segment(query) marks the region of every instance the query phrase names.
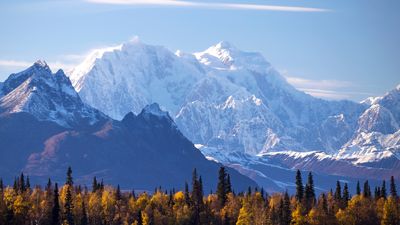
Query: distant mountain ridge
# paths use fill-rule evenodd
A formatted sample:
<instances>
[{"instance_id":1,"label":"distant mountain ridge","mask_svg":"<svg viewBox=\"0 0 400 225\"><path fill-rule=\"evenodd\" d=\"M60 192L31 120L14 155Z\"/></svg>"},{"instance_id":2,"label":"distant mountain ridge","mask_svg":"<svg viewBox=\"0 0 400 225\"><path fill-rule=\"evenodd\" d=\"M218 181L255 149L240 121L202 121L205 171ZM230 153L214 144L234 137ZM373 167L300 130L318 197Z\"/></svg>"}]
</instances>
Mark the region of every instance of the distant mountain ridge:
<instances>
[{"instance_id":1,"label":"distant mountain ridge","mask_svg":"<svg viewBox=\"0 0 400 225\"><path fill-rule=\"evenodd\" d=\"M152 190L156 187L183 189L182 180L190 181L192 172L195 167L202 176L205 190L215 190L220 164L207 160L179 130L167 112L162 111L157 104L151 104L147 106L137 115L129 113L120 121L114 120L97 110L82 102L69 80L61 70L53 74L45 62L39 60L31 67L19 73L12 74L4 83L0 100L0 175L7 183L11 182L14 176L22 171L30 176L32 182L44 182L49 178L58 181L64 180L65 170L68 166L72 166L77 183L90 185L94 175L112 184L120 184L122 188L129 189L134 188L144 190ZM232 182L237 190L244 190L249 186L258 186L255 182L234 170L229 168Z\"/></svg>"},{"instance_id":2,"label":"distant mountain ridge","mask_svg":"<svg viewBox=\"0 0 400 225\"><path fill-rule=\"evenodd\" d=\"M72 83L84 101L114 118L120 118L127 112L132 111L138 113L143 106L152 102L158 102L162 108L170 112L178 127L192 142L201 145L201 150L208 158L228 164L240 165L244 169L255 169L248 165L255 162L247 160L252 157L265 158L275 162L296 156L296 160L288 160L294 163L284 165L289 168L306 168L303 163L297 163L302 156L305 163L312 154L291 154L298 152L321 152L326 155L325 160L343 162L350 167L367 166L381 170L380 161L397 161L395 153L399 152L398 129L400 111L398 107L397 88L383 97L376 99L376 104L358 103L347 101L329 101L316 98L294 88L264 58L260 53L243 51L228 42L221 42L201 52L191 54L178 51L174 53L164 47L145 44L136 39L115 47L96 51L69 74ZM347 175L341 168L330 167L330 174ZM315 163L314 170L323 165L319 160L310 160ZM361 178L369 175L358 174ZM398 167L392 166L393 171Z\"/></svg>"}]
</instances>

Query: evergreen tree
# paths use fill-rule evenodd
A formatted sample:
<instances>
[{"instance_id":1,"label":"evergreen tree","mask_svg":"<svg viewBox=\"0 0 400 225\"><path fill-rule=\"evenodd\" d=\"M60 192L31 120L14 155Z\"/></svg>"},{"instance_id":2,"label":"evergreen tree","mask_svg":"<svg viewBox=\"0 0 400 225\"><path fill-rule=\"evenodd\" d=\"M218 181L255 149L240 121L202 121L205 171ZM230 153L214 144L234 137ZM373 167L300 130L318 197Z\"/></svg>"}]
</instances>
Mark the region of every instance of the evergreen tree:
<instances>
[{"instance_id":1,"label":"evergreen tree","mask_svg":"<svg viewBox=\"0 0 400 225\"><path fill-rule=\"evenodd\" d=\"M261 187L260 193L261 197L265 200L265 192L263 187Z\"/></svg>"},{"instance_id":2,"label":"evergreen tree","mask_svg":"<svg viewBox=\"0 0 400 225\"><path fill-rule=\"evenodd\" d=\"M387 197L386 182L385 179L384 181L383 179L381 190L381 198L382 196L385 200Z\"/></svg>"},{"instance_id":3,"label":"evergreen tree","mask_svg":"<svg viewBox=\"0 0 400 225\"><path fill-rule=\"evenodd\" d=\"M249 186L248 188L247 195L250 196L252 195L252 188Z\"/></svg>"},{"instance_id":4,"label":"evergreen tree","mask_svg":"<svg viewBox=\"0 0 400 225\"><path fill-rule=\"evenodd\" d=\"M300 170L297 170L296 177L296 200L299 202L301 202L303 198L304 194L304 189L302 181L301 173Z\"/></svg>"},{"instance_id":5,"label":"evergreen tree","mask_svg":"<svg viewBox=\"0 0 400 225\"><path fill-rule=\"evenodd\" d=\"M25 192L26 188L25 183L24 175L22 172L19 178L18 187L18 188L21 193Z\"/></svg>"},{"instance_id":6,"label":"evergreen tree","mask_svg":"<svg viewBox=\"0 0 400 225\"><path fill-rule=\"evenodd\" d=\"M223 208L226 202L227 198L227 174L225 168L226 167L220 167L218 180L217 191L216 193L218 198L219 203L221 208Z\"/></svg>"},{"instance_id":7,"label":"evergreen tree","mask_svg":"<svg viewBox=\"0 0 400 225\"><path fill-rule=\"evenodd\" d=\"M336 186L336 187L334 195L334 199L340 206L341 200L342 202L341 189L341 185L339 181L337 181Z\"/></svg>"},{"instance_id":8,"label":"evergreen tree","mask_svg":"<svg viewBox=\"0 0 400 225\"><path fill-rule=\"evenodd\" d=\"M72 171L71 167L68 167L67 173L66 186L66 192L64 202L64 217L66 221L67 221L69 225L74 225L73 209L73 205L72 192L73 186Z\"/></svg>"},{"instance_id":9,"label":"evergreen tree","mask_svg":"<svg viewBox=\"0 0 400 225\"><path fill-rule=\"evenodd\" d=\"M322 211L326 214L328 214L328 202L325 194L324 192L321 196L321 205Z\"/></svg>"},{"instance_id":10,"label":"evergreen tree","mask_svg":"<svg viewBox=\"0 0 400 225\"><path fill-rule=\"evenodd\" d=\"M305 187L305 191L306 209L304 209L308 212L313 207L316 200L315 199L315 194L313 178L311 171L310 173L309 171L307 183Z\"/></svg>"},{"instance_id":11,"label":"evergreen tree","mask_svg":"<svg viewBox=\"0 0 400 225\"><path fill-rule=\"evenodd\" d=\"M49 178L47 183L46 186L46 191L50 192L52 187L52 183L50 178Z\"/></svg>"},{"instance_id":12,"label":"evergreen tree","mask_svg":"<svg viewBox=\"0 0 400 225\"><path fill-rule=\"evenodd\" d=\"M98 184L96 176L94 176L92 184L92 192L94 193L98 190L99 186L98 185L100 184Z\"/></svg>"},{"instance_id":13,"label":"evergreen tree","mask_svg":"<svg viewBox=\"0 0 400 225\"><path fill-rule=\"evenodd\" d=\"M0 177L0 192L1 192L4 190L4 186L3 181Z\"/></svg>"},{"instance_id":14,"label":"evergreen tree","mask_svg":"<svg viewBox=\"0 0 400 225\"><path fill-rule=\"evenodd\" d=\"M357 195L360 195L361 194L361 190L359 181L357 181L356 192Z\"/></svg>"},{"instance_id":15,"label":"evergreen tree","mask_svg":"<svg viewBox=\"0 0 400 225\"><path fill-rule=\"evenodd\" d=\"M26 181L26 186L25 184L26 188L26 189L30 189L30 181L29 176L27 176Z\"/></svg>"},{"instance_id":16,"label":"evergreen tree","mask_svg":"<svg viewBox=\"0 0 400 225\"><path fill-rule=\"evenodd\" d=\"M122 197L119 184L118 183L117 188L115 194L115 198L117 201L121 200Z\"/></svg>"},{"instance_id":17,"label":"evergreen tree","mask_svg":"<svg viewBox=\"0 0 400 225\"><path fill-rule=\"evenodd\" d=\"M104 189L104 184L103 179L102 179L97 189L98 190L103 191Z\"/></svg>"},{"instance_id":18,"label":"evergreen tree","mask_svg":"<svg viewBox=\"0 0 400 225\"><path fill-rule=\"evenodd\" d=\"M343 201L344 207L347 207L348 203L349 199L350 201L350 196L348 188L348 184L346 183L344 184L343 193Z\"/></svg>"},{"instance_id":19,"label":"evergreen tree","mask_svg":"<svg viewBox=\"0 0 400 225\"><path fill-rule=\"evenodd\" d=\"M185 187L184 196L186 205L189 205L190 207L191 203L190 205L191 201L189 191L189 187L187 182L185 182Z\"/></svg>"},{"instance_id":20,"label":"evergreen tree","mask_svg":"<svg viewBox=\"0 0 400 225\"><path fill-rule=\"evenodd\" d=\"M18 192L19 188L18 182L16 177L15 176L13 186L13 190L16 192Z\"/></svg>"},{"instance_id":21,"label":"evergreen tree","mask_svg":"<svg viewBox=\"0 0 400 225\"><path fill-rule=\"evenodd\" d=\"M392 197L397 198L397 191L395 181L393 176L391 176L390 185L390 192Z\"/></svg>"},{"instance_id":22,"label":"evergreen tree","mask_svg":"<svg viewBox=\"0 0 400 225\"><path fill-rule=\"evenodd\" d=\"M230 176L231 175L227 174L226 183L226 193L231 193L232 192L232 188Z\"/></svg>"},{"instance_id":23,"label":"evergreen tree","mask_svg":"<svg viewBox=\"0 0 400 225\"><path fill-rule=\"evenodd\" d=\"M73 186L72 171L71 167L68 167L67 171L67 175L66 182L65 184L71 186Z\"/></svg>"},{"instance_id":24,"label":"evergreen tree","mask_svg":"<svg viewBox=\"0 0 400 225\"><path fill-rule=\"evenodd\" d=\"M374 196L376 200L380 198L381 196L381 191L380 187L375 187L374 192Z\"/></svg>"},{"instance_id":25,"label":"evergreen tree","mask_svg":"<svg viewBox=\"0 0 400 225\"><path fill-rule=\"evenodd\" d=\"M202 188L200 182L198 178L197 171L195 168L192 174L192 192L191 197L192 195L193 211L193 215L192 219L191 224L200 224L200 213L203 207L203 197Z\"/></svg>"},{"instance_id":26,"label":"evergreen tree","mask_svg":"<svg viewBox=\"0 0 400 225\"><path fill-rule=\"evenodd\" d=\"M203 198L204 193L203 188L203 184L202 177L200 176L198 181L199 185L199 192Z\"/></svg>"},{"instance_id":27,"label":"evergreen tree","mask_svg":"<svg viewBox=\"0 0 400 225\"><path fill-rule=\"evenodd\" d=\"M364 183L363 196L369 198L370 198L372 194L371 195L371 190L367 179Z\"/></svg>"},{"instance_id":28,"label":"evergreen tree","mask_svg":"<svg viewBox=\"0 0 400 225\"><path fill-rule=\"evenodd\" d=\"M52 216L52 220L51 224L54 225L59 225L60 223L60 211L59 198L58 185L59 184L55 183L54 193L53 198L54 198L53 201Z\"/></svg>"}]
</instances>

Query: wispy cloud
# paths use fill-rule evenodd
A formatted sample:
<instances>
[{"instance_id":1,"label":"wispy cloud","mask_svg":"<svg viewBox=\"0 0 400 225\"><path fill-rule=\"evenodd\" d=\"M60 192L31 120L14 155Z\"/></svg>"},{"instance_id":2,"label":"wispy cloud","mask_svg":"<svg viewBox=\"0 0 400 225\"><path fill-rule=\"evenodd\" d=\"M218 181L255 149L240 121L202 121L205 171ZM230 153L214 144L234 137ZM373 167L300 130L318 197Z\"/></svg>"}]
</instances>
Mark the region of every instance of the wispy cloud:
<instances>
[{"instance_id":1,"label":"wispy cloud","mask_svg":"<svg viewBox=\"0 0 400 225\"><path fill-rule=\"evenodd\" d=\"M9 60L0 60L0 68L13 69L23 69L33 65L34 61L29 61ZM72 69L75 65L76 67L76 63L67 63L60 61L50 61L52 62L47 62L47 63L52 70L55 71L59 69L68 70Z\"/></svg>"},{"instance_id":2,"label":"wispy cloud","mask_svg":"<svg viewBox=\"0 0 400 225\"><path fill-rule=\"evenodd\" d=\"M357 100L363 99L370 96L374 96L377 94L373 93L365 92L361 91L357 91L357 86L352 83L352 82L340 80L321 80L307 79L299 77L293 76L288 75L287 71L284 70L280 73L285 76L286 80L291 84L298 89L307 93L313 96L325 99L340 100L344 99Z\"/></svg>"},{"instance_id":3,"label":"wispy cloud","mask_svg":"<svg viewBox=\"0 0 400 225\"><path fill-rule=\"evenodd\" d=\"M325 12L330 11L327 9L308 7L286 6L275 5L255 4L226 3L217 3L219 2L211 3L207 3L190 1L178 0L84 0L87 2L99 4L127 5L158 6L168 6L183 7L202 8L219 9L242 10L274 11L299 12Z\"/></svg>"},{"instance_id":4,"label":"wispy cloud","mask_svg":"<svg viewBox=\"0 0 400 225\"><path fill-rule=\"evenodd\" d=\"M311 89L318 87L320 89L326 89L330 90L340 88L347 88L352 86L352 83L347 81L335 80L316 80L306 79L298 77L286 76L287 81L293 85L300 88Z\"/></svg>"},{"instance_id":5,"label":"wispy cloud","mask_svg":"<svg viewBox=\"0 0 400 225\"><path fill-rule=\"evenodd\" d=\"M27 67L33 64L30 62L24 61L8 60L0 60L0 67L5 67L20 68Z\"/></svg>"}]
</instances>

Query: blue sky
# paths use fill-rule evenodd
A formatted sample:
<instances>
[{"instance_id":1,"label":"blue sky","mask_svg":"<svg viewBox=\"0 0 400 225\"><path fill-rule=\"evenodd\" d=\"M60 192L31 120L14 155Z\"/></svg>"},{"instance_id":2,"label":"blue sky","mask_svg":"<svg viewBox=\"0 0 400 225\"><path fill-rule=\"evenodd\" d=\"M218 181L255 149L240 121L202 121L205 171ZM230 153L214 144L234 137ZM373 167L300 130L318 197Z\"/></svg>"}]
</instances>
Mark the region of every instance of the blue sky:
<instances>
[{"instance_id":1,"label":"blue sky","mask_svg":"<svg viewBox=\"0 0 400 225\"><path fill-rule=\"evenodd\" d=\"M295 86L316 96L332 99L350 99L358 101L368 96L382 95L400 83L400 2L396 0L262 0L247 1L231 0L210 1L142 0L83 0L51 1L39 0L33 1L0 1L0 81L4 80L10 73L19 71L38 59L45 59L54 69L58 67L68 69L80 62L91 49L118 44L137 36L145 43L165 46L173 51L179 49L186 52L200 51L222 40L229 41L242 50L258 51Z\"/></svg>"}]
</instances>

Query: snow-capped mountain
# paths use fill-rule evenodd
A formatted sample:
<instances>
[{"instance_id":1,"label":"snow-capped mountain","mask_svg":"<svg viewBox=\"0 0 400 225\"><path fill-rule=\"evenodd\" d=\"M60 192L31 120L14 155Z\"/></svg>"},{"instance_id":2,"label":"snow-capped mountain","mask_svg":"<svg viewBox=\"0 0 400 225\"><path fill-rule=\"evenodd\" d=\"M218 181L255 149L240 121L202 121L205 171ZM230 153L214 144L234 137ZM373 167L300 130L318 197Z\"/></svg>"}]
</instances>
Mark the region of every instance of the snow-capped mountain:
<instances>
[{"instance_id":1,"label":"snow-capped mountain","mask_svg":"<svg viewBox=\"0 0 400 225\"><path fill-rule=\"evenodd\" d=\"M368 176L367 170L375 174L381 173L381 164L367 164L378 169L370 170L363 167L366 162L384 160L393 161L393 152L398 152L399 120L400 113L398 87L383 97L370 98L360 103L348 101L329 101L316 98L296 89L287 82L260 53L243 51L227 42L221 42L201 52L191 54L180 51L173 53L164 47L145 44L136 39L116 47L96 51L70 73L70 78L83 101L97 108L114 118L122 118L129 110L137 114L143 106L152 102L158 102L162 108L168 111L183 134L199 146L201 151L210 159L230 165L242 171L255 169L265 177L265 160L281 164L290 169L301 168L325 171L330 174L349 175L342 168L361 167L362 173L354 173L354 176ZM328 161L331 167L322 169Z\"/></svg>"},{"instance_id":2,"label":"snow-capped mountain","mask_svg":"<svg viewBox=\"0 0 400 225\"><path fill-rule=\"evenodd\" d=\"M185 97L191 90L192 84L202 77L201 67L183 60L179 57L165 48L158 46L145 45L136 40L134 40L126 44L112 48L102 49L93 52L83 63L73 70L70 76L72 83L83 100L112 117L116 119L122 119L125 114L132 111L136 114L146 105L155 102L161 102L163 107L167 108L170 112L177 112L185 101Z\"/></svg>"},{"instance_id":3,"label":"snow-capped mountain","mask_svg":"<svg viewBox=\"0 0 400 225\"><path fill-rule=\"evenodd\" d=\"M241 51L228 42L221 42L202 52L190 54L180 52L174 53L163 47L144 44L137 39L117 47L96 51L70 74L70 79L84 101L111 116L118 119L131 110L136 114L143 106L152 102L158 102L165 109L169 111L184 134L195 143L216 147L229 151L239 151L254 155L264 152L289 149L304 150L323 150L329 152L335 151L346 142L357 124L356 119L363 110L365 106L347 101L333 102L317 99L295 89L258 53ZM330 138L333 127L340 128L340 138Z\"/></svg>"},{"instance_id":4,"label":"snow-capped mountain","mask_svg":"<svg viewBox=\"0 0 400 225\"><path fill-rule=\"evenodd\" d=\"M179 130L172 118L155 103L145 106L137 116L130 112L120 120L113 120L97 110L88 105L84 104L66 76L61 70L53 74L45 62L39 60L34 65L20 73L12 74L4 83L2 89L0 121L0 175L7 183L11 183L14 175L22 171L30 176L32 183L43 183L50 177L57 181L64 180L65 170L70 165L74 170L77 183L89 185L94 176L104 179L107 183L118 184L127 189L136 188L144 190L152 190L160 185L165 188L183 188L184 181L191 179L191 172L195 168L202 175L205 191L215 190L219 168L221 164L207 160ZM238 190L244 190L249 186L258 186L254 181L233 169L228 168L233 183Z\"/></svg>"},{"instance_id":5,"label":"snow-capped mountain","mask_svg":"<svg viewBox=\"0 0 400 225\"><path fill-rule=\"evenodd\" d=\"M400 84L397 87L386 94L382 97L375 98L369 101L363 101L363 104L368 104L369 108L359 117L357 128L353 136L341 149L338 155L339 157L353 160L357 163L366 163L375 162L385 158L396 157L400 159L399 155L400 151Z\"/></svg>"},{"instance_id":6,"label":"snow-capped mountain","mask_svg":"<svg viewBox=\"0 0 400 225\"><path fill-rule=\"evenodd\" d=\"M27 69L21 72L10 75L8 79L3 84L0 91L0 114L6 114L24 112L29 113L40 120L52 121L64 126L68 127L85 125L85 123L94 124L106 118L104 114L83 103L79 96L74 89L70 81L61 69L54 74L45 62L39 60Z\"/></svg>"}]
</instances>

